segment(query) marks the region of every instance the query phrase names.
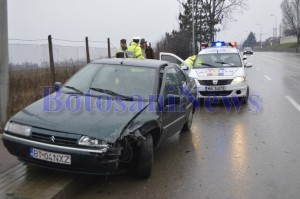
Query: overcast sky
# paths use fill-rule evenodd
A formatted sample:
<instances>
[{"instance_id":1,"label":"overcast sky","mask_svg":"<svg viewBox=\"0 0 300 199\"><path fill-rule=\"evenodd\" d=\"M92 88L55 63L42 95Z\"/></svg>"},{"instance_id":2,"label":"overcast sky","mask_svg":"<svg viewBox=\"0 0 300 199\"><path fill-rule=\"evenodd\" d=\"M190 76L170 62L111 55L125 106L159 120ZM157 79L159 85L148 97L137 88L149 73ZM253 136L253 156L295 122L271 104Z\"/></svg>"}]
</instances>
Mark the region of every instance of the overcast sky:
<instances>
[{"instance_id":1,"label":"overcast sky","mask_svg":"<svg viewBox=\"0 0 300 199\"><path fill-rule=\"evenodd\" d=\"M134 36L144 37L149 42L154 43L162 38L165 32L169 32L174 29L178 29L178 15L180 10L180 6L177 0L7 0L8 4L8 13L9 39L46 39L50 33L53 38L79 41L84 40L85 36L94 41L105 41L109 37L113 45L117 47L121 38L130 40ZM235 40L239 42L243 39L252 31L257 34L257 39L259 40L260 27L257 23L261 24L263 39L273 35L272 29L275 25L275 17L269 16L273 14L277 16L278 27L281 21L281 12L280 5L283 0L247 0L248 10L245 10L243 14L236 14L237 22L231 22L226 29L217 34L217 40ZM80 43L71 43L65 42L66 45L84 45ZM93 45L105 46L105 44L97 43ZM30 44L35 42L26 42Z\"/></svg>"}]
</instances>

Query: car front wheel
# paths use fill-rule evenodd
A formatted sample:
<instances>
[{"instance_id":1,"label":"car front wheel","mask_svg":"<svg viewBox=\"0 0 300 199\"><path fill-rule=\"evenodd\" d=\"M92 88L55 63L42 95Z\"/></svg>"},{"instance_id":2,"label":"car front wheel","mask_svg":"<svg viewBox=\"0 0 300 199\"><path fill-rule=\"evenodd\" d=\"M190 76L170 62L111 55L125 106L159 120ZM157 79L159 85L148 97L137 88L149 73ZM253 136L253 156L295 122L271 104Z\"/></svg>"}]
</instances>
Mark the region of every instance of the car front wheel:
<instances>
[{"instance_id":1,"label":"car front wheel","mask_svg":"<svg viewBox=\"0 0 300 199\"><path fill-rule=\"evenodd\" d=\"M151 134L147 134L145 137L146 139L142 141L138 147L137 146L137 151L136 168L135 173L137 177L145 179L149 178L151 175L153 160L153 139Z\"/></svg>"},{"instance_id":2,"label":"car front wheel","mask_svg":"<svg viewBox=\"0 0 300 199\"><path fill-rule=\"evenodd\" d=\"M249 86L247 86L246 94L247 95L243 97L239 97L239 100L242 101L243 104L247 104L248 102L249 97L249 93L250 89L249 91Z\"/></svg>"},{"instance_id":3,"label":"car front wheel","mask_svg":"<svg viewBox=\"0 0 300 199\"><path fill-rule=\"evenodd\" d=\"M249 103L248 102L249 96L249 86L247 86L246 96L243 102L245 104Z\"/></svg>"}]
</instances>

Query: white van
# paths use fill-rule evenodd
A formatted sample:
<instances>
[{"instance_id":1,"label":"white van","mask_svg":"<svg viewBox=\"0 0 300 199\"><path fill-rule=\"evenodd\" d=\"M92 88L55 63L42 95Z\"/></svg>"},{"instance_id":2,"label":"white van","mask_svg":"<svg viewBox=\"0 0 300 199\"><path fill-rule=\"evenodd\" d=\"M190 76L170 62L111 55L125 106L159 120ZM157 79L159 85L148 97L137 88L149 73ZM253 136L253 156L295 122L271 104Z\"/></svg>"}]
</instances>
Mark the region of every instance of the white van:
<instances>
[{"instance_id":1,"label":"white van","mask_svg":"<svg viewBox=\"0 0 300 199\"><path fill-rule=\"evenodd\" d=\"M220 46L216 47L211 47L203 49L197 56L193 66L191 67L180 58L174 54L170 53L160 52L160 59L163 60L179 64L190 76L198 80L198 98L210 98L212 97L221 99L225 97L231 98L236 97L245 100L242 102L247 102L249 95L249 87L247 78L247 74L245 68L253 67L251 63L246 63L244 60L247 58L242 58L241 54L237 48L228 46Z\"/></svg>"}]
</instances>

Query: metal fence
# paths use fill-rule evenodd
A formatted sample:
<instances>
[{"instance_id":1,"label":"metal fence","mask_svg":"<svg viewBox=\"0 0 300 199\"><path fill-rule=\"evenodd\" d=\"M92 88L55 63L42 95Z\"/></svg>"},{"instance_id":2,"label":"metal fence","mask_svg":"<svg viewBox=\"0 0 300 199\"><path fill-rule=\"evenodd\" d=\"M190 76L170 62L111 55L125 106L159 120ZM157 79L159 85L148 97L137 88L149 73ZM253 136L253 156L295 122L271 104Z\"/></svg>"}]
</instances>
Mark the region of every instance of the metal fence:
<instances>
[{"instance_id":1,"label":"metal fence","mask_svg":"<svg viewBox=\"0 0 300 199\"><path fill-rule=\"evenodd\" d=\"M111 47L110 39L108 38L104 41L99 41L91 40L87 37L84 38L84 40L78 41L63 39L53 38L50 34L47 39L34 39L30 40L18 39L9 39L9 61L11 68L16 69L28 69L44 67L50 67L51 75L51 82L54 83L55 81L55 67L66 66L74 66L83 65L97 59L106 58L111 58L111 50L115 50L115 47Z\"/></svg>"}]
</instances>

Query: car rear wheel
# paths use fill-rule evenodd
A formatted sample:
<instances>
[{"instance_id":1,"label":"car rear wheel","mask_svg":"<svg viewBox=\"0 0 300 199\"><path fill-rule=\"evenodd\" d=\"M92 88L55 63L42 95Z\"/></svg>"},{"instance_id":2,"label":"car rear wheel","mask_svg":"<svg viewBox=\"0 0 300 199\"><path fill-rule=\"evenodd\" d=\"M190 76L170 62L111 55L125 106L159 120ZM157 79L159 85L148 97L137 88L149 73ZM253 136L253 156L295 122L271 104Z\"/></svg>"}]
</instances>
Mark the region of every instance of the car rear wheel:
<instances>
[{"instance_id":1,"label":"car rear wheel","mask_svg":"<svg viewBox=\"0 0 300 199\"><path fill-rule=\"evenodd\" d=\"M189 131L191 127L193 118L193 109L191 109L188 115L187 121L185 123L182 130L185 131Z\"/></svg>"},{"instance_id":2,"label":"car rear wheel","mask_svg":"<svg viewBox=\"0 0 300 199\"><path fill-rule=\"evenodd\" d=\"M135 173L137 177L145 179L149 178L151 175L153 160L153 139L151 134L148 134L147 133L145 141L144 139L137 148L136 166Z\"/></svg>"}]
</instances>

